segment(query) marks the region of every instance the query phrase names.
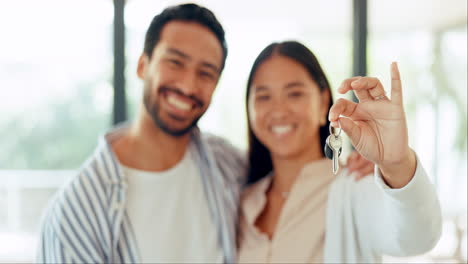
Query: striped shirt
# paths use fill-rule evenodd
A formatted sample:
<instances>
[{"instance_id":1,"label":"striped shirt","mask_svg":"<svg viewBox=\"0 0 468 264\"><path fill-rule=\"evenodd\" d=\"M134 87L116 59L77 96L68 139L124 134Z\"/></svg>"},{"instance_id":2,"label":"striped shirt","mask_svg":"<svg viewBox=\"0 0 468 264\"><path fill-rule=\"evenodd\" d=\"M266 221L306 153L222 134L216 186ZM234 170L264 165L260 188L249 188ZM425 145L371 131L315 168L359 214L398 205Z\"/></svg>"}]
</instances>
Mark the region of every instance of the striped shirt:
<instances>
[{"instance_id":1,"label":"striped shirt","mask_svg":"<svg viewBox=\"0 0 468 264\"><path fill-rule=\"evenodd\" d=\"M117 159L111 148L111 143L125 127L113 129L101 139L95 152L81 168L77 176L72 178L70 182L58 192L50 204L44 215L40 238L37 261L43 263L135 263L140 262L137 248L137 243L125 208L127 188L127 183ZM245 178L246 161L244 155L224 140L214 136L202 134L197 127L191 134L191 145L196 151L194 157L199 168L202 182L211 216L216 227L220 245L223 251L225 263L236 263L236 230L238 215L239 197Z\"/></svg>"}]
</instances>

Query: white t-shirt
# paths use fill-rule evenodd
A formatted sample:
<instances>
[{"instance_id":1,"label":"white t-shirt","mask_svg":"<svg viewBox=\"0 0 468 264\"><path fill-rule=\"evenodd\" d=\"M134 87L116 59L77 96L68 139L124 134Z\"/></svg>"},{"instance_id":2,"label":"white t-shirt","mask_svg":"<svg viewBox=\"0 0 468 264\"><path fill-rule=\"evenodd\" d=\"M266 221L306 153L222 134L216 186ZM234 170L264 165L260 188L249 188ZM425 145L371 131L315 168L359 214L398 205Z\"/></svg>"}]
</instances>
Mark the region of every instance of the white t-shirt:
<instances>
[{"instance_id":1,"label":"white t-shirt","mask_svg":"<svg viewBox=\"0 0 468 264\"><path fill-rule=\"evenodd\" d=\"M219 244L215 225L211 216L205 195L199 171L189 151L187 151L182 161L172 168L163 172L150 172L133 169L122 166L123 170L128 182L128 202L126 206L128 215L135 234L140 256L140 261L148 263L221 263L224 258Z\"/></svg>"}]
</instances>

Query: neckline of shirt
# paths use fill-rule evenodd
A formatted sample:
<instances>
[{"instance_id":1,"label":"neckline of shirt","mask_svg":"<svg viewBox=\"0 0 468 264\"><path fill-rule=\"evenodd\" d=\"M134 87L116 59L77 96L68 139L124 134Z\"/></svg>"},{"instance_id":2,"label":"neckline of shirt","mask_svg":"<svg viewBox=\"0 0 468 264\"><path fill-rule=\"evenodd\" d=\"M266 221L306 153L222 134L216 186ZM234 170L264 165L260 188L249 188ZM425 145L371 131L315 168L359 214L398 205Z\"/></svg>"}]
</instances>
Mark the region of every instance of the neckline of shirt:
<instances>
[{"instance_id":1,"label":"neckline of shirt","mask_svg":"<svg viewBox=\"0 0 468 264\"><path fill-rule=\"evenodd\" d=\"M179 172L184 170L184 167L187 167L189 163L193 161L191 151L189 146L184 154L183 158L174 166L166 170L162 171L149 171L132 168L122 164L119 161L119 165L124 173L124 176L129 180L133 180L127 175L137 175L141 179L154 180L167 179L173 178L176 176L184 176Z\"/></svg>"},{"instance_id":2,"label":"neckline of shirt","mask_svg":"<svg viewBox=\"0 0 468 264\"><path fill-rule=\"evenodd\" d=\"M250 225L254 225L256 220L261 212L261 208L264 208L266 204L266 193L273 179L273 170L264 178L250 186L246 191L246 195L243 196L241 202L242 206L241 210L245 216L247 221ZM324 158L323 159L315 160L304 165L296 179L289 193L287 201L289 200L302 190L300 186L306 186L305 183L318 177L324 182L332 177L336 178L343 172L341 169L338 175L333 175L332 170L332 165L331 160ZM334 178L330 183L334 181ZM254 206L256 208L250 208Z\"/></svg>"}]
</instances>

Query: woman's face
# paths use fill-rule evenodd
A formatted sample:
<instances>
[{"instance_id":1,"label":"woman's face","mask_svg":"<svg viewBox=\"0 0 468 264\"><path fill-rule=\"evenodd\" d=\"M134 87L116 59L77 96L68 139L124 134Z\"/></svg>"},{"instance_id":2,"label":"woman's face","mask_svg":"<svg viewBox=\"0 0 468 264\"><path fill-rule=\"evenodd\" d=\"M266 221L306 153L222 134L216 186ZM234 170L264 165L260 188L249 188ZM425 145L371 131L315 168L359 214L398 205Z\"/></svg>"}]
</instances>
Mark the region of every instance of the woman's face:
<instances>
[{"instance_id":1,"label":"woman's face","mask_svg":"<svg viewBox=\"0 0 468 264\"><path fill-rule=\"evenodd\" d=\"M303 66L294 60L282 55L274 55L259 66L252 81L248 102L249 120L251 128L257 137L270 151L273 156L289 158L307 153L315 146L320 145L320 139L319 130L320 126L325 124L329 97L328 92L321 93L318 85Z\"/></svg>"}]
</instances>

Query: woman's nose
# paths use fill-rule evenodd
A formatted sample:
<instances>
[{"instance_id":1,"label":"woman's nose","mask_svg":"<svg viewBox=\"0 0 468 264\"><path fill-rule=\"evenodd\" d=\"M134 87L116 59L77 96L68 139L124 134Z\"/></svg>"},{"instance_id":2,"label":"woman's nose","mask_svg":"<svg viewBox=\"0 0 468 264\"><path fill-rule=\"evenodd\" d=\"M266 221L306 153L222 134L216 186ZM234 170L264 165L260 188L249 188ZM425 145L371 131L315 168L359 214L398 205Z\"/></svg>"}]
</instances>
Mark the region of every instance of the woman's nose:
<instances>
[{"instance_id":1,"label":"woman's nose","mask_svg":"<svg viewBox=\"0 0 468 264\"><path fill-rule=\"evenodd\" d=\"M288 109L287 103L283 102L285 101L283 100L279 99L275 100L273 104L272 103L271 113L272 117L277 118L281 118L287 115Z\"/></svg>"}]
</instances>

